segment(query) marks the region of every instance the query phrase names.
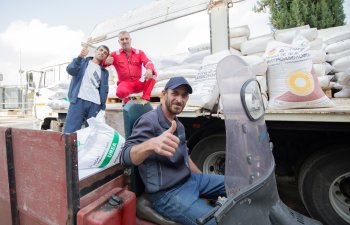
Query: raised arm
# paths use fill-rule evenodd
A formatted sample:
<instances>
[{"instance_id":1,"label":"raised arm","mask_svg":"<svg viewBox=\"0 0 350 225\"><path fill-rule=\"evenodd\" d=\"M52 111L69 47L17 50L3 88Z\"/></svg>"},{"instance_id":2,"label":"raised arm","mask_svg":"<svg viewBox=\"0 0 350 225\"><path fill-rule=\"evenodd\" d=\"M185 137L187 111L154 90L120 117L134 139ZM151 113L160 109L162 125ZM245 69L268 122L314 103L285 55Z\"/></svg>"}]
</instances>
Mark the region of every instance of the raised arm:
<instances>
[{"instance_id":1,"label":"raised arm","mask_svg":"<svg viewBox=\"0 0 350 225\"><path fill-rule=\"evenodd\" d=\"M73 59L73 61L68 65L66 71L67 69L68 74L70 74L72 76L76 76L78 73L79 72L82 60L82 59L88 55L89 51L87 47L84 47L81 51L77 58Z\"/></svg>"}]
</instances>

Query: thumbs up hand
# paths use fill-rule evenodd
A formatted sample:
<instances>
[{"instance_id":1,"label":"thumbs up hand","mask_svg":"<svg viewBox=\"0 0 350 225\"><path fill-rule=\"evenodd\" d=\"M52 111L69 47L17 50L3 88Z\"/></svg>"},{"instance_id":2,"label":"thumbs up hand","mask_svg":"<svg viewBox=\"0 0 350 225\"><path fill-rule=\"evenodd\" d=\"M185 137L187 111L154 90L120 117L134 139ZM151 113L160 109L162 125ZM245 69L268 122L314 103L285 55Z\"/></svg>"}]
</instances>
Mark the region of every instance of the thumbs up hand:
<instances>
[{"instance_id":1,"label":"thumbs up hand","mask_svg":"<svg viewBox=\"0 0 350 225\"><path fill-rule=\"evenodd\" d=\"M110 54L106 59L105 61L105 65L109 65L113 64L114 60L114 59L111 53Z\"/></svg>"},{"instance_id":2,"label":"thumbs up hand","mask_svg":"<svg viewBox=\"0 0 350 225\"><path fill-rule=\"evenodd\" d=\"M157 154L170 157L174 155L178 146L178 145L180 142L179 138L177 137L173 134L176 130L177 126L175 121L173 119L171 127L156 138L156 142L154 150Z\"/></svg>"}]
</instances>

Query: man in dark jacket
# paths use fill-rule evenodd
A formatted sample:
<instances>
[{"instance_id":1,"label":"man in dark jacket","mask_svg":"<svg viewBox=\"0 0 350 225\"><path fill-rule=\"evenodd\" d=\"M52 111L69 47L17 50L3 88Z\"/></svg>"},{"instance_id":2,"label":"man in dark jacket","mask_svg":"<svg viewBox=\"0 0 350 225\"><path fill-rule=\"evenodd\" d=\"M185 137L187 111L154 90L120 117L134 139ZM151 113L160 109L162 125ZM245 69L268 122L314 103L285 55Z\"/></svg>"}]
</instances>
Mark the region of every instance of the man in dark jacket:
<instances>
[{"instance_id":1,"label":"man in dark jacket","mask_svg":"<svg viewBox=\"0 0 350 225\"><path fill-rule=\"evenodd\" d=\"M131 136L126 141L122 151L121 162L125 165L138 165L139 171L147 193L154 209L160 214L167 218L184 225L189 225L196 224L196 219L208 213L213 208L200 198L216 199L219 196L226 196L224 181L224 176L211 174L203 174L189 157L184 126L176 116L181 113L192 91L191 87L185 78L181 77L173 77L168 82L162 92L161 104L155 109L143 115L135 122ZM213 219L206 224L216 224Z\"/></svg>"},{"instance_id":2,"label":"man in dark jacket","mask_svg":"<svg viewBox=\"0 0 350 225\"><path fill-rule=\"evenodd\" d=\"M104 110L106 107L106 103L108 92L108 72L105 68L101 67L102 62L106 59L109 54L109 47L102 45L96 49L94 57L86 57L89 51L87 47L84 47L77 58L74 58L72 62L67 67L67 71L72 77L69 89L68 96L70 103L64 129L64 133L71 133L79 130L86 119L96 116L100 110Z\"/></svg>"}]
</instances>

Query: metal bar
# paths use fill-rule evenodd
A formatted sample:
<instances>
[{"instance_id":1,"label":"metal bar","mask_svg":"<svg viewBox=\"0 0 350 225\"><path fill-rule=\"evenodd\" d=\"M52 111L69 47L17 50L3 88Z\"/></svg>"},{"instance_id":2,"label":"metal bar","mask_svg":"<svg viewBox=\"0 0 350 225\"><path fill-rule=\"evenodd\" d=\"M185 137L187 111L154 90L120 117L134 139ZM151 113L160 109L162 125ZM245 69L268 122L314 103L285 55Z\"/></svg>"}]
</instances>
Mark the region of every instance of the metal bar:
<instances>
[{"instance_id":1,"label":"metal bar","mask_svg":"<svg viewBox=\"0 0 350 225\"><path fill-rule=\"evenodd\" d=\"M17 208L18 204L17 205L16 185L15 175L14 160L13 152L12 135L12 130L13 129L9 128L5 131L6 145L7 164L8 172L9 193L10 195L11 214L12 220L12 225L19 225L20 223L19 213Z\"/></svg>"},{"instance_id":2,"label":"metal bar","mask_svg":"<svg viewBox=\"0 0 350 225\"><path fill-rule=\"evenodd\" d=\"M202 10L190 13L187 15L183 15L177 16L173 18L161 21L148 25L141 26L134 28L137 25L132 25L121 28L117 30L112 31L107 33L105 39L98 42L95 43L98 43L104 41L110 40L114 38L118 37L120 31L125 30L126 30L130 33L132 33L138 31L143 30L147 28L153 27L157 25L158 25L171 21L187 16L198 13L202 11L205 11L205 9ZM91 46L94 47L96 46ZM116 33L117 32L119 33ZM115 33L117 34L114 34ZM114 35L111 35L112 34ZM108 36L109 35L111 36Z\"/></svg>"},{"instance_id":3,"label":"metal bar","mask_svg":"<svg viewBox=\"0 0 350 225\"><path fill-rule=\"evenodd\" d=\"M77 223L76 218L77 213L80 207L79 185L78 168L78 157L76 139L76 133L72 133L74 134L66 135L64 133L65 142L66 148L65 146L66 156L66 173L67 195L67 214L68 216L66 225L74 225Z\"/></svg>"},{"instance_id":4,"label":"metal bar","mask_svg":"<svg viewBox=\"0 0 350 225\"><path fill-rule=\"evenodd\" d=\"M166 7L166 11L162 14L145 19L141 22L138 21L133 23L128 23L127 18L123 18L124 20L115 21L115 23L123 24L127 23L126 25L117 27L112 30L107 31L102 34L95 35L93 32L101 26L103 27L103 23L97 24L90 35L92 37L99 36L105 36L105 38L101 40L94 42L94 44L109 40L118 37L118 33L123 30L126 30L131 33L161 24L184 17L190 15L195 14L207 10L207 6L208 2L201 2L191 6L185 8L181 8L173 11L169 9L174 5L179 3L175 1L171 2L167 1L168 5ZM187 10L191 9L193 10L184 14L180 13ZM150 15L152 15L153 11L149 11ZM156 4L162 4L160 2ZM143 12L146 13L148 12Z\"/></svg>"}]
</instances>

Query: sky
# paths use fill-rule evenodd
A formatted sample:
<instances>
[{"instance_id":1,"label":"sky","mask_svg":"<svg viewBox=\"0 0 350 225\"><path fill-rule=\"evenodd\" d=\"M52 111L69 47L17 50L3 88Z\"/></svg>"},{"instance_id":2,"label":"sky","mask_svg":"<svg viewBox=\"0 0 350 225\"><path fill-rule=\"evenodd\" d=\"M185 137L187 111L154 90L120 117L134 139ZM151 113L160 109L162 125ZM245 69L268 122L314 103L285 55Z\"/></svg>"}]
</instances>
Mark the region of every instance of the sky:
<instances>
[{"instance_id":1,"label":"sky","mask_svg":"<svg viewBox=\"0 0 350 225\"><path fill-rule=\"evenodd\" d=\"M23 84L24 72L20 80L19 71L38 70L46 66L66 62L79 54L81 47L81 42L85 41L98 23L157 0L132 0L128 1L116 0L93 1L89 0L53 0L49 1L35 0L12 0L10 1L2 1L1 6L0 35L0 74L3 74L4 79L0 84ZM148 55L164 55L166 50L181 51L194 44L209 42L208 18L205 11L188 20L184 19L173 21L171 25L161 25L155 28L139 31L132 34L133 46L142 49L146 48ZM238 26L248 24L251 30L251 36L258 36L270 32L267 14L255 14L250 10L256 0L247 0L234 6L230 12L230 26ZM350 0L344 0L344 7L346 14L350 16ZM118 47L115 39L107 44L113 51Z\"/></svg>"},{"instance_id":2,"label":"sky","mask_svg":"<svg viewBox=\"0 0 350 225\"><path fill-rule=\"evenodd\" d=\"M11 0L11 1L1 1L0 40L0 72L4 78L1 84L19 84L18 72L21 64L21 70L39 69L52 63L59 63L75 56L80 52L81 47L80 43L85 40L89 36L96 24L110 18L148 3L153 0L105 0L101 1L91 0L52 0L48 1L36 0Z\"/></svg>"}]
</instances>

